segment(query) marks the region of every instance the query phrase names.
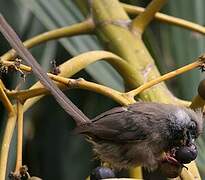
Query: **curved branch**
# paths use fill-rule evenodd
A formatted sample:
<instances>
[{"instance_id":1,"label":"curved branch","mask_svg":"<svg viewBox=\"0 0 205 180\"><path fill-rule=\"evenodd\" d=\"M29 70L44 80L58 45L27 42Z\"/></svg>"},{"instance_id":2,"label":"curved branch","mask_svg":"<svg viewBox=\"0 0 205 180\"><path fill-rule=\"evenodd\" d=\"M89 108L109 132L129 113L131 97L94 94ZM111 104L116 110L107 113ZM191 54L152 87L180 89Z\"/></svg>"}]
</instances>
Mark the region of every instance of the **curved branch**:
<instances>
[{"instance_id":1,"label":"curved branch","mask_svg":"<svg viewBox=\"0 0 205 180\"><path fill-rule=\"evenodd\" d=\"M69 77L73 75L81 70L85 68L90 64L94 63L100 60L103 60L107 62L112 65L115 69L117 71L118 71L125 81L131 83L135 81L135 76L137 75L133 72L137 71L123 59L113 53L106 51L91 51L84 53L72 58L61 65L59 66L60 70L60 76ZM133 73L130 73L131 69ZM126 75L129 74L129 77Z\"/></svg>"},{"instance_id":2,"label":"curved branch","mask_svg":"<svg viewBox=\"0 0 205 180\"><path fill-rule=\"evenodd\" d=\"M199 33L204 34L205 34L205 27L195 23L179 18L171 16L161 13L159 13L157 12L154 17L157 20L161 21L162 23L166 23L182 27ZM134 6L123 3L121 3L122 6L127 13L131 15L137 15L145 11L145 8Z\"/></svg>"},{"instance_id":3,"label":"curved branch","mask_svg":"<svg viewBox=\"0 0 205 180\"><path fill-rule=\"evenodd\" d=\"M10 145L12 139L13 133L15 127L16 121L16 113L10 113L6 122L6 125L5 130L3 134L3 139L1 147L0 156L0 180L5 180L6 178L6 173L8 158L9 151Z\"/></svg>"},{"instance_id":4,"label":"curved branch","mask_svg":"<svg viewBox=\"0 0 205 180\"><path fill-rule=\"evenodd\" d=\"M5 93L4 89L4 85L1 79L0 80L0 99L5 107L9 113L14 113L14 110L12 105L10 101Z\"/></svg>"},{"instance_id":5,"label":"curved branch","mask_svg":"<svg viewBox=\"0 0 205 180\"><path fill-rule=\"evenodd\" d=\"M103 59L116 68L126 81L131 82L131 83L135 81L135 75L136 77L135 71L128 63L118 56L110 52L104 51L90 51L92 52L87 52L79 55L73 58L72 58L61 65L59 66L60 72L59 76L68 77L69 77L86 67L90 64L102 59ZM34 97L30 99L25 102L24 110L26 110L27 109L41 98L44 96L37 96L39 97ZM31 68L27 66L20 64L19 67L22 70L30 72ZM33 85L30 89L30 90L38 88L43 86L38 81L37 83ZM2 61L3 66L4 65L8 65L8 61ZM15 66L15 62L9 62L10 67L11 66ZM131 98L125 96L125 99L131 99L131 103L135 101ZM116 99L118 103L120 100L116 98L116 94L115 93L113 98ZM130 70L131 69L133 73L130 74L130 76L126 76L126 74L129 74ZM129 102L123 103L121 102L121 104L126 104ZM109 95L111 98L112 94L111 94ZM100 93L102 93L103 89ZM35 93L37 92L39 91L35 91ZM106 90L104 93L106 94Z\"/></svg>"},{"instance_id":6,"label":"curved branch","mask_svg":"<svg viewBox=\"0 0 205 180\"><path fill-rule=\"evenodd\" d=\"M196 58L198 59L194 62L188 65L182 67L178 69L163 75L142 85L138 88L128 92L127 94L130 96L135 96L142 92L143 91L155 85L164 81L172 78L180 74L184 73L193 69L199 67L203 66L205 62L205 56L200 56L202 57Z\"/></svg>"},{"instance_id":7,"label":"curved branch","mask_svg":"<svg viewBox=\"0 0 205 180\"><path fill-rule=\"evenodd\" d=\"M199 57L195 62L173 71L166 74L148 82L138 88L133 90L126 93L121 93L117 91L107 87L83 80L79 81L80 80L67 79L59 76L71 76L82 69L84 67L96 61L100 58L109 58L106 60L116 66L123 67L125 62L119 57L109 52L103 51L94 51L92 52L84 53L80 55L75 57L61 65L60 68L61 73L57 76L49 73L48 74L52 79L56 81L69 86L69 88L80 88L90 90L110 97L115 100L121 104L125 105L134 102L134 97L138 94L147 89L163 81L167 80L176 76L183 73L203 65L205 60L204 56ZM43 87L39 82L34 85L28 90L17 92L6 92L11 97L17 97L23 100L34 97L38 100L42 97L35 97L43 94L47 94L47 90L43 88ZM24 70L31 70L30 67L23 65L18 66ZM11 61L9 65L13 65L15 63Z\"/></svg>"},{"instance_id":8,"label":"curved branch","mask_svg":"<svg viewBox=\"0 0 205 180\"><path fill-rule=\"evenodd\" d=\"M106 51L102 51L98 50L99 51L91 51L84 53L83 53L68 60L59 66L60 71L59 76L68 77L72 76L73 75L81 70L85 68L90 64L95 63L95 62L103 59L104 60L110 64L121 74L125 81L130 82L134 82L135 77L136 75L135 73L130 74L130 76L129 77L125 76L130 72L131 69L134 73L135 72L135 71L132 66L129 65L125 60L118 56L110 52ZM32 71L31 67L21 64L16 68L27 72L31 72ZM6 60L2 60L0 61L3 66L12 66L16 67L15 62L11 62Z\"/></svg>"},{"instance_id":9,"label":"curved branch","mask_svg":"<svg viewBox=\"0 0 205 180\"><path fill-rule=\"evenodd\" d=\"M52 40L57 39L64 37L69 37L75 35L83 34L92 33L95 27L93 21L90 19L88 19L80 23L71 25L69 26L56 29L46 32L43 33L36 36L25 41L24 44L26 48L31 48L42 43ZM1 56L1 60L11 60L15 58L16 56L16 51L13 49L12 49L8 51L8 52Z\"/></svg>"},{"instance_id":10,"label":"curved branch","mask_svg":"<svg viewBox=\"0 0 205 180\"><path fill-rule=\"evenodd\" d=\"M85 80L81 78L77 79L78 80L66 78L58 76L51 74L47 73L50 78L58 83L57 85L63 90L67 89L67 88L71 89L74 88L78 88L92 91L106 96L109 97L117 102L122 105L127 105L135 102L136 101L132 98L124 95L124 93L122 93L111 88L101 85L91 82ZM42 95L45 95L49 93L49 91L41 85L41 86L32 89L17 91L6 91L7 95L12 98L16 98L21 100L25 100L25 101L31 98Z\"/></svg>"}]
</instances>

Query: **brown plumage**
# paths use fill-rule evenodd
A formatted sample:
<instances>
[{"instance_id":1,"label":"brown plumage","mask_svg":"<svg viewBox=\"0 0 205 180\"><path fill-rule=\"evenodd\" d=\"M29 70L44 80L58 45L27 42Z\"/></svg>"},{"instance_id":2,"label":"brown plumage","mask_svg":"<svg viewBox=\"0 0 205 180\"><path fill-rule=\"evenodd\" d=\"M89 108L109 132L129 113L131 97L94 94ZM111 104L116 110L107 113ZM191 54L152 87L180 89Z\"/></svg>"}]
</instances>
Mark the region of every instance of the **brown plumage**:
<instances>
[{"instance_id":1,"label":"brown plumage","mask_svg":"<svg viewBox=\"0 0 205 180\"><path fill-rule=\"evenodd\" d=\"M132 167L132 166L141 165L151 170L156 168L162 160L166 158L166 153L167 153L174 158L173 149L188 145L194 141L202 131L202 113L196 112L190 109L173 105L154 103L139 102L125 107L118 107L105 112L93 119L91 123L87 123L77 127L74 132L86 135L89 142L93 144L95 153L98 155L101 160L110 163L113 167L118 169Z\"/></svg>"}]
</instances>

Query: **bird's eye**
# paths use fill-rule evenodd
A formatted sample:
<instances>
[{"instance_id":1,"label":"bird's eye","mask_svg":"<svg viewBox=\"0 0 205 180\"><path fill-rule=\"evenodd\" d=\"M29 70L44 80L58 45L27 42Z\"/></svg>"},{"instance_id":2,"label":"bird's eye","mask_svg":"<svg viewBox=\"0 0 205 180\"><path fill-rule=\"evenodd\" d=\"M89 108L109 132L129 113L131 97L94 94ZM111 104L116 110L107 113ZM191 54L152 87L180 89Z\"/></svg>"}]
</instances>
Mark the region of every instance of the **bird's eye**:
<instances>
[{"instance_id":1,"label":"bird's eye","mask_svg":"<svg viewBox=\"0 0 205 180\"><path fill-rule=\"evenodd\" d=\"M193 121L192 120L189 124L189 125L188 129L192 130L196 130L196 123Z\"/></svg>"},{"instance_id":2,"label":"bird's eye","mask_svg":"<svg viewBox=\"0 0 205 180\"><path fill-rule=\"evenodd\" d=\"M196 139L197 137L197 127L196 122L192 121L191 121L188 126L188 131L190 134L192 138L192 139Z\"/></svg>"}]
</instances>

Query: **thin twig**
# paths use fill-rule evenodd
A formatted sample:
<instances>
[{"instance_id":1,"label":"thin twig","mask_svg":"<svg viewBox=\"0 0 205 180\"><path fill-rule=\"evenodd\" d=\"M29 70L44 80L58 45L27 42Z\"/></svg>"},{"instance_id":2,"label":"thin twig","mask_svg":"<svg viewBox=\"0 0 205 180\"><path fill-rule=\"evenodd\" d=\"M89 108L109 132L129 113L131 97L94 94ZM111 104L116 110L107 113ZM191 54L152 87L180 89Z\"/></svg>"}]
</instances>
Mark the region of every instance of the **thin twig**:
<instances>
[{"instance_id":1,"label":"thin twig","mask_svg":"<svg viewBox=\"0 0 205 180\"><path fill-rule=\"evenodd\" d=\"M65 27L60 28L45 32L27 40L24 43L25 47L30 48L31 48L42 43L52 40L57 39L64 37L70 37L76 35L83 34L92 33L95 27L94 24L91 19L88 19L82 22ZM15 50L13 49L1 56L1 60L13 60L16 56L17 55Z\"/></svg>"},{"instance_id":2,"label":"thin twig","mask_svg":"<svg viewBox=\"0 0 205 180\"><path fill-rule=\"evenodd\" d=\"M95 51L91 51L83 53L70 59L69 59L59 66L60 71L61 72L57 75L65 77L69 77L73 75L81 70L85 68L89 65L98 61L102 60L107 62L113 66L122 76L126 82L132 81L136 75L136 74L133 73L128 76L130 77L125 76L130 70L131 68L135 73L135 70L133 70L133 67L128 64L125 60L118 56L113 53L106 51L101 50L97 50ZM32 71L31 67L21 64L19 64L19 69L23 71L30 72ZM3 61L0 61L3 66L15 66L15 64L14 62L2 60Z\"/></svg>"},{"instance_id":3,"label":"thin twig","mask_svg":"<svg viewBox=\"0 0 205 180\"><path fill-rule=\"evenodd\" d=\"M18 173L20 169L22 166L22 156L23 140L23 103L22 103L19 101L17 101L17 133L18 131L17 136L17 152L16 165L14 173Z\"/></svg>"},{"instance_id":4,"label":"thin twig","mask_svg":"<svg viewBox=\"0 0 205 180\"><path fill-rule=\"evenodd\" d=\"M7 109L8 113L14 113L14 110L12 105L6 94L4 90L4 85L1 79L0 80L0 99L5 107Z\"/></svg>"},{"instance_id":5,"label":"thin twig","mask_svg":"<svg viewBox=\"0 0 205 180\"><path fill-rule=\"evenodd\" d=\"M161 13L157 12L154 17L157 20L162 21L160 22L165 23L171 24L173 25L182 27L202 34L205 34L205 27L201 25L179 18L175 17ZM128 14L133 15L137 15L145 11L145 8L140 7L126 4L125 3L121 3L124 9Z\"/></svg>"},{"instance_id":6,"label":"thin twig","mask_svg":"<svg viewBox=\"0 0 205 180\"><path fill-rule=\"evenodd\" d=\"M137 32L142 34L143 33L145 29L148 25L153 19L155 15L155 13L159 11L165 4L168 1L166 0L152 0L148 6L147 6L146 10L134 19L133 19L131 27L132 31L133 32Z\"/></svg>"},{"instance_id":7,"label":"thin twig","mask_svg":"<svg viewBox=\"0 0 205 180\"><path fill-rule=\"evenodd\" d=\"M202 66L205 62L205 57L203 56L200 57L194 62L188 65L184 66L183 67L168 73L161 76L157 78L146 83L138 88L131 91L126 94L129 94L129 96L135 96L142 92L143 91L159 83L172 78L176 76L191 70L198 67Z\"/></svg>"},{"instance_id":8,"label":"thin twig","mask_svg":"<svg viewBox=\"0 0 205 180\"><path fill-rule=\"evenodd\" d=\"M135 100L131 97L125 96L124 93L122 93L118 91L108 87L95 83L87 81L81 78L75 80L75 79L66 78L58 76L51 74L48 73L48 76L53 80L61 84L58 84L59 88L64 89L69 88L78 88L92 91L106 96L109 97L119 103L123 105L127 105L135 102ZM30 89L18 91L6 91L7 95L12 98L16 98L22 100L27 100L36 96L48 94L49 92L47 89L42 86L41 87Z\"/></svg>"},{"instance_id":9,"label":"thin twig","mask_svg":"<svg viewBox=\"0 0 205 180\"><path fill-rule=\"evenodd\" d=\"M19 67L14 69L18 70L19 68L19 70L27 72L31 72L32 70L32 68L21 63L17 66ZM15 66L15 61L12 61L2 60L0 61L3 66L11 67L15 67L16 65Z\"/></svg>"},{"instance_id":10,"label":"thin twig","mask_svg":"<svg viewBox=\"0 0 205 180\"><path fill-rule=\"evenodd\" d=\"M102 60L106 61L112 65L115 69L119 71L120 74L124 75L123 77L127 82L134 80L135 73L130 74L129 78L123 74L127 74L131 68L132 70L132 67L124 60L118 56L110 52L106 51L91 51L89 52L83 53L79 55L68 60L61 65L59 66L60 72L57 76L69 77L86 67L90 64L100 60ZM114 99L121 104L125 104L124 105L128 103L126 99L129 99L130 103L135 101L133 99L126 96L123 99L124 93L118 100L117 97L118 97L120 93L113 94L113 98L111 93L115 91L110 89L110 88L100 85L86 81L86 83L85 83L81 81L80 80L79 87L85 89L89 89L93 91L101 93L105 95L106 94L110 97ZM46 91L39 82L35 84L29 89L32 91L26 90L24 92L19 92L20 94L21 93L21 99L23 96L23 99L32 97L46 92ZM28 66L21 64L19 64L19 69L23 71L30 72L33 70ZM2 65L7 66L14 66L15 64L14 62L8 61L1 61ZM52 74L48 73L49 76L53 76ZM19 96L18 95L18 91L15 96ZM24 104L27 104L28 100L27 102Z\"/></svg>"},{"instance_id":11,"label":"thin twig","mask_svg":"<svg viewBox=\"0 0 205 180\"><path fill-rule=\"evenodd\" d=\"M101 94L106 95L112 98L121 104L127 104L127 100L131 102L131 103L134 102L134 96L135 96L145 90L163 81L167 80L185 72L193 69L200 66L204 63L204 58L202 55L200 58L196 60L196 62L190 64L176 70L168 73L143 85L138 88L133 90L126 93L121 93L105 86L90 82L83 80L85 81L77 81L72 79L68 79L61 77L48 73L48 77L49 76L56 81L60 83L65 84L64 81L67 81L68 87L72 88L80 88L89 90L101 93ZM89 63L92 62L98 58L99 58L99 56L98 52L91 52L89 53L86 53L78 56L60 66L62 70L62 72L58 75L67 75L67 73L70 73L65 71L69 70L64 67L73 68L74 68L76 72L79 70L77 65L78 63L82 65L84 61L85 63L87 63L82 66L85 66ZM36 96L42 95L43 94L47 94L47 90L40 85L41 84L36 84L30 90L26 90L18 92L11 92L7 91L8 95L12 97L17 97L23 100ZM101 57L101 58L105 57L116 58L116 63L118 58L114 56L110 56L113 54L106 52L102 52ZM27 66L23 65L21 66L20 64L20 68L23 67L22 70L32 70ZM86 58L90 53L94 56L89 60ZM75 84L75 87L72 85L71 84ZM69 86L69 82L72 82ZM10 66L12 63L11 61ZM87 60L85 61L82 60ZM71 75L73 74L68 74ZM124 98L121 97L123 96Z\"/></svg>"}]
</instances>

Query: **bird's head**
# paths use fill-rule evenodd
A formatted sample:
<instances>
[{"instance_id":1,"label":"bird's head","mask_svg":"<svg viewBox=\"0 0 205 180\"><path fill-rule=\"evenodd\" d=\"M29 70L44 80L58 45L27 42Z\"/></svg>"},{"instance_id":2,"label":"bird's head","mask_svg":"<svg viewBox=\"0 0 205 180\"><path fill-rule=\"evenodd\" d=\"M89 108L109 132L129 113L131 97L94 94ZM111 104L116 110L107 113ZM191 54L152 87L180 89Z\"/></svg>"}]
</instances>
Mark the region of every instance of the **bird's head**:
<instances>
[{"instance_id":1,"label":"bird's head","mask_svg":"<svg viewBox=\"0 0 205 180\"><path fill-rule=\"evenodd\" d=\"M182 108L170 113L169 115L170 121L169 127L170 133L170 148L184 146L189 145L195 142L196 138L202 133L203 127L203 117L201 112L200 111L196 111L196 112L190 109L184 108Z\"/></svg>"}]
</instances>

